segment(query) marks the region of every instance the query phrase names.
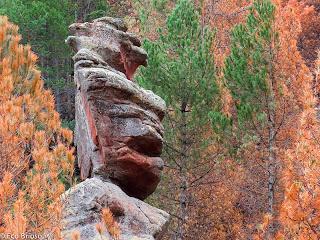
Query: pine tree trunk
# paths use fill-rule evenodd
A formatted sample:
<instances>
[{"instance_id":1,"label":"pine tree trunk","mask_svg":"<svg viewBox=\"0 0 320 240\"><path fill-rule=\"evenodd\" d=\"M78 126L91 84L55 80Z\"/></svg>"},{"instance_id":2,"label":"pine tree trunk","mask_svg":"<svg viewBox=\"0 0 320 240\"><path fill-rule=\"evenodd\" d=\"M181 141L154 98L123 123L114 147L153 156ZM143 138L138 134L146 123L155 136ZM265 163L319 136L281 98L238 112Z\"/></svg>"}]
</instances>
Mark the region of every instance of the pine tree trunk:
<instances>
[{"instance_id":1,"label":"pine tree trunk","mask_svg":"<svg viewBox=\"0 0 320 240\"><path fill-rule=\"evenodd\" d=\"M274 212L273 206L274 204L274 188L276 177L276 163L275 146L275 142L274 138L275 134L275 130L273 126L271 126L269 130L269 134L268 153L268 212L271 214L275 213Z\"/></svg>"},{"instance_id":2,"label":"pine tree trunk","mask_svg":"<svg viewBox=\"0 0 320 240\"><path fill-rule=\"evenodd\" d=\"M275 188L277 172L276 146L275 137L276 133L275 120L275 112L272 106L271 106L270 110L269 121L269 126L268 147L268 160L267 164L268 178L268 210L267 208L268 213L272 216L274 216L274 212L275 192ZM266 232L266 239L273 239L273 235L275 231L275 226L273 222L271 222L268 227L267 231ZM272 100L269 104L269 108L271 104L272 105L273 101ZM273 92L271 95L271 100L273 97Z\"/></svg>"},{"instance_id":3,"label":"pine tree trunk","mask_svg":"<svg viewBox=\"0 0 320 240\"><path fill-rule=\"evenodd\" d=\"M269 47L270 60L269 69L270 78L269 81L269 90L270 90L268 102L268 110L269 114L268 127L268 160L267 164L268 178L268 213L272 216L274 216L275 190L275 187L277 174L277 170L276 147L276 125L275 92L274 86L276 86L276 80L274 74L274 68L272 63L274 62L273 57L273 53L271 45ZM275 230L274 223L270 223L268 229L266 232L266 239L273 239L273 235Z\"/></svg>"},{"instance_id":4,"label":"pine tree trunk","mask_svg":"<svg viewBox=\"0 0 320 240\"><path fill-rule=\"evenodd\" d=\"M269 45L270 62L269 67L270 80L269 84L269 88L270 94L269 92L268 107L269 116L268 125L268 161L267 165L268 175L268 212L272 215L275 213L273 208L274 204L274 190L276 179L277 164L276 159L276 151L275 153L276 147L275 139L276 133L276 119L275 98L275 91L274 93L275 80L273 64L273 50L271 45Z\"/></svg>"},{"instance_id":5,"label":"pine tree trunk","mask_svg":"<svg viewBox=\"0 0 320 240\"><path fill-rule=\"evenodd\" d=\"M181 137L180 142L181 146L180 147L180 169L179 167L180 182L179 211L178 227L177 231L177 235L176 239L178 240L182 240L184 239L185 231L185 226L187 218L187 190L188 186L187 175L187 165L188 157L187 153L188 149L187 142L188 144L187 129L187 120L186 103L182 103L181 110L181 122L180 133Z\"/></svg>"}]
</instances>

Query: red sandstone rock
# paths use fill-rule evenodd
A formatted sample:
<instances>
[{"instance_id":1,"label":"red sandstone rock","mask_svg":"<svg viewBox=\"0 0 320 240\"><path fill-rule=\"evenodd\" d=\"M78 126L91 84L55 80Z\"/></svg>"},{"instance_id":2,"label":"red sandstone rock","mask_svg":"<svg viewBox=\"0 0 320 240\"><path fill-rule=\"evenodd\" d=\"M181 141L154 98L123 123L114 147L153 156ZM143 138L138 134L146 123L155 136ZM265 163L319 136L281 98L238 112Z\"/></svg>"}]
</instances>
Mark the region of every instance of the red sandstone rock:
<instances>
[{"instance_id":1,"label":"red sandstone rock","mask_svg":"<svg viewBox=\"0 0 320 240\"><path fill-rule=\"evenodd\" d=\"M69 27L70 33L74 36L70 36L67 41L74 51L78 51L81 49L87 49L99 54L103 61L111 67L126 74L127 78L131 79L134 73L139 66L142 65L146 66L147 62L147 54L141 47L140 49L141 44L140 40L133 34L124 32L128 29L120 19L116 19L105 17L96 20L90 23L74 23Z\"/></svg>"},{"instance_id":2,"label":"red sandstone rock","mask_svg":"<svg viewBox=\"0 0 320 240\"><path fill-rule=\"evenodd\" d=\"M77 86L76 103L76 118L75 143L77 147L78 161L82 180L97 175L116 184L130 196L144 199L154 191L159 183L163 162L160 157L163 143L163 128L161 122L164 116L165 104L161 98L150 91L145 90L130 80L138 66L146 64L147 55L144 50L140 48L140 41L133 35L125 32L126 28L119 19L103 18L90 23L77 23L70 26L70 31L74 36L69 37L67 41L77 53L74 57L75 65L75 82Z\"/></svg>"}]
</instances>

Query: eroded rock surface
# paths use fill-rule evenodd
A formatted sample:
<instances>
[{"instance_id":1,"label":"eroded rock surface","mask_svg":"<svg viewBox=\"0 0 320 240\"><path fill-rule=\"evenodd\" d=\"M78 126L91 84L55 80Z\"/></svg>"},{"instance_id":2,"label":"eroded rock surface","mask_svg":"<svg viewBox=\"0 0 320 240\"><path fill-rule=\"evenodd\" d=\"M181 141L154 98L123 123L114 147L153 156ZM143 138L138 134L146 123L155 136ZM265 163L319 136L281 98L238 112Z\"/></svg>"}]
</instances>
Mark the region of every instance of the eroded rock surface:
<instances>
[{"instance_id":1,"label":"eroded rock surface","mask_svg":"<svg viewBox=\"0 0 320 240\"><path fill-rule=\"evenodd\" d=\"M70 26L71 35L67 40L76 53L74 57L75 65L75 82L77 87L76 100L76 120L75 139L78 155L78 161L82 180L97 175L116 184L130 196L143 199L150 195L156 188L160 180L160 175L164 164L160 157L163 141L163 128L160 121L164 118L165 104L163 100L152 92L142 88L131 79L135 71L139 65L146 65L147 55L140 45L140 41L133 34L125 32L126 28L121 20L106 17L98 19L90 23L76 23Z\"/></svg>"},{"instance_id":2,"label":"eroded rock surface","mask_svg":"<svg viewBox=\"0 0 320 240\"><path fill-rule=\"evenodd\" d=\"M141 47L140 49L141 44L140 40L132 33L127 33L127 28L121 19L117 19L106 17L103 18L97 19L92 22L80 23L75 23L70 26L69 30L72 36L67 39L67 43L72 47L75 52L77 52L81 49L86 49L99 55L100 60L104 62L102 65L106 64L113 68L126 74L129 79L131 79L136 69L141 65L147 66L147 54Z\"/></svg>"},{"instance_id":3,"label":"eroded rock surface","mask_svg":"<svg viewBox=\"0 0 320 240\"><path fill-rule=\"evenodd\" d=\"M63 238L67 240L71 240L73 231L79 231L81 239L92 240L101 238L96 229L96 224L101 221L101 210L108 207L114 215L115 219L119 224L121 231L120 240L153 240L161 239L162 235L166 229L169 219L169 215L165 212L149 205L140 200L128 196L117 186L111 183L105 182L97 178L92 178L86 180L67 191L63 197L65 204L63 213L64 217L64 225ZM112 239L108 233L104 231L102 239Z\"/></svg>"},{"instance_id":4,"label":"eroded rock surface","mask_svg":"<svg viewBox=\"0 0 320 240\"><path fill-rule=\"evenodd\" d=\"M76 23L70 26L71 35L66 42L73 48L76 53L74 57L75 65L75 82L77 87L76 100L76 116L75 143L77 147L78 161L82 179L98 176L117 185L129 196L144 199L154 192L160 180L160 176L164 163L160 157L163 143L163 127L161 123L165 110L165 102L152 92L141 88L138 84L131 80L137 67L147 63L147 54L140 46L140 40L132 34L126 32L127 28L121 20L105 17L96 20L90 23Z\"/></svg>"},{"instance_id":5,"label":"eroded rock surface","mask_svg":"<svg viewBox=\"0 0 320 240\"><path fill-rule=\"evenodd\" d=\"M75 65L76 101L76 114L75 143L77 147L78 161L82 183L75 186L65 193L62 199L64 203L63 218L63 238L69 240L73 232L80 232L81 239L92 240L101 238L96 228L96 224L101 222L101 210L109 207L120 227L121 231L120 240L127 240L131 239L149 240L160 239L170 219L168 214L145 203L138 199L144 199L155 190L160 180L160 176L164 163L160 157L163 143L163 127L161 123L165 110L165 104L163 100L152 92L144 89L131 80L136 69L141 65L146 65L147 55L140 45L140 41L133 35L126 32L126 28L121 20L105 17L89 23L77 23L70 26L71 35L66 42L73 48L76 53L74 57ZM103 239L112 239L106 231Z\"/></svg>"}]
</instances>

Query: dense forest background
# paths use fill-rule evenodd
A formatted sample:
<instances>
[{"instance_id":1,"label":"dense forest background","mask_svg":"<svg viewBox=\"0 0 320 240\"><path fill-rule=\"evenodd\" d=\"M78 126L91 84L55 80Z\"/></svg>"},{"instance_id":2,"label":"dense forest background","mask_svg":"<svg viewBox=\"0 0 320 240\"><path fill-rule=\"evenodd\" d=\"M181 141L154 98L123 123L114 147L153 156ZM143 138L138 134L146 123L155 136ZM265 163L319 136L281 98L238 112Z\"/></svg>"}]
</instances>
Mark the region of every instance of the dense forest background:
<instances>
[{"instance_id":1,"label":"dense forest background","mask_svg":"<svg viewBox=\"0 0 320 240\"><path fill-rule=\"evenodd\" d=\"M320 239L320 144L318 109L320 62L318 50L320 43L320 3L316 0L254 0L177 1L165 0L62 0L58 1L44 0L1 0L0 5L0 15L7 15L12 22L19 25L23 43L28 43L39 57L37 64L42 72L45 89L51 89L55 96L56 109L60 114L63 127L74 129L74 94L72 52L64 42L68 34L68 27L71 23L88 21L103 16L123 17L132 31L144 39L143 45L149 55L148 68L142 68L136 76L136 81L143 86L152 90L166 100L168 107L165 123L166 139L163 157L166 162L163 178L157 191L146 201L169 212L172 217L166 239ZM56 131L68 138L68 133L58 127ZM66 182L72 182L66 166ZM71 142L64 141L67 149ZM69 166L73 158L69 156ZM10 182L9 175L5 181Z\"/></svg>"}]
</instances>

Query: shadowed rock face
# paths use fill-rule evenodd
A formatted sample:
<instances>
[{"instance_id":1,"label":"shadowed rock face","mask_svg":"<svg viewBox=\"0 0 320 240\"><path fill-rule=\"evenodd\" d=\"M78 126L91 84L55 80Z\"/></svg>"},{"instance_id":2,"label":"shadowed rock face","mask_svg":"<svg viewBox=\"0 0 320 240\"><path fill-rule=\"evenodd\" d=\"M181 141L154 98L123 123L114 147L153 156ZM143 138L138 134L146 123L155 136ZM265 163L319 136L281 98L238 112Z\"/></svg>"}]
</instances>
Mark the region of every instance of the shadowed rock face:
<instances>
[{"instance_id":1,"label":"shadowed rock face","mask_svg":"<svg viewBox=\"0 0 320 240\"><path fill-rule=\"evenodd\" d=\"M165 106L164 101L152 92L139 87L136 83L130 80L138 66L146 64L147 54L140 46L140 41L132 34L124 32L128 30L120 19L102 18L89 23L76 23L70 26L71 35L66 42L73 48L76 53L74 57L75 65L75 82L77 87L76 100L76 116L75 143L77 147L78 161L82 179L97 176L114 183L130 196L143 199L153 193L160 180L160 175L164 164L160 156L163 143L163 127L160 121L164 118Z\"/></svg>"}]
</instances>

